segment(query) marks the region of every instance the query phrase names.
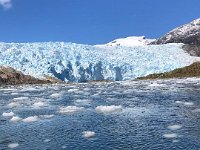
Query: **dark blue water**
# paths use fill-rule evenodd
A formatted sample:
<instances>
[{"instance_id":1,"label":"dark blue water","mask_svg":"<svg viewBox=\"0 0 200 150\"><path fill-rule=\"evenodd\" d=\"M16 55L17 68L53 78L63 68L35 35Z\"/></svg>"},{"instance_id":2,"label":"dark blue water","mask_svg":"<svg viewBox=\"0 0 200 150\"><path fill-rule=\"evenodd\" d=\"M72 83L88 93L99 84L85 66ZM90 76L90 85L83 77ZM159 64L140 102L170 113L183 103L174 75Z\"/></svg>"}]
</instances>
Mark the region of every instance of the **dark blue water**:
<instances>
[{"instance_id":1,"label":"dark blue water","mask_svg":"<svg viewBox=\"0 0 200 150\"><path fill-rule=\"evenodd\" d=\"M108 83L97 83L62 85L56 85L4 87L0 87L0 149L33 150L53 150L66 149L95 150L107 149L135 150L133 149L145 150L149 149L156 150L171 150L175 149L180 150L200 150L200 79L183 79L181 80L147 81L120 82ZM96 134L89 137L85 137L83 131L91 131ZM109 106L107 110L104 106ZM18 120L14 120L17 115ZM101 110L98 110L98 105Z\"/></svg>"}]
</instances>

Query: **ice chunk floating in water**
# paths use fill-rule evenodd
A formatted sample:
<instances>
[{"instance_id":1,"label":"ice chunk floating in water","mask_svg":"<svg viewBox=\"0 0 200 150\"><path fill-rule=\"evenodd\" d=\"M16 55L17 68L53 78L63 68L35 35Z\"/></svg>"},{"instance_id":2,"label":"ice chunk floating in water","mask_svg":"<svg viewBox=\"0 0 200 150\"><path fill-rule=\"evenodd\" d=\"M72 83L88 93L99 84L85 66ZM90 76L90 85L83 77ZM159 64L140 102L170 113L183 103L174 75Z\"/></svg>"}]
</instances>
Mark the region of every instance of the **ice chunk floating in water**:
<instances>
[{"instance_id":1,"label":"ice chunk floating in water","mask_svg":"<svg viewBox=\"0 0 200 150\"><path fill-rule=\"evenodd\" d=\"M17 116L13 116L10 120L12 122L18 122L22 120L23 119Z\"/></svg>"},{"instance_id":2,"label":"ice chunk floating in water","mask_svg":"<svg viewBox=\"0 0 200 150\"><path fill-rule=\"evenodd\" d=\"M172 125L167 127L169 128L167 129L173 130L177 130L182 128L182 125Z\"/></svg>"},{"instance_id":3,"label":"ice chunk floating in water","mask_svg":"<svg viewBox=\"0 0 200 150\"><path fill-rule=\"evenodd\" d=\"M47 104L43 102L39 101L41 102L35 102L33 105L33 107L38 107L36 108L47 106Z\"/></svg>"},{"instance_id":4,"label":"ice chunk floating in water","mask_svg":"<svg viewBox=\"0 0 200 150\"><path fill-rule=\"evenodd\" d=\"M95 136L95 132L91 131L84 131L83 133L83 137L87 138L91 138Z\"/></svg>"},{"instance_id":5,"label":"ice chunk floating in water","mask_svg":"<svg viewBox=\"0 0 200 150\"><path fill-rule=\"evenodd\" d=\"M12 149L18 147L20 145L17 143L12 143L8 145L9 146L7 147Z\"/></svg>"},{"instance_id":6,"label":"ice chunk floating in water","mask_svg":"<svg viewBox=\"0 0 200 150\"><path fill-rule=\"evenodd\" d=\"M113 105L109 106L98 106L94 109L98 112L101 113L113 113L122 111L122 106L120 105L118 106Z\"/></svg>"},{"instance_id":7,"label":"ice chunk floating in water","mask_svg":"<svg viewBox=\"0 0 200 150\"><path fill-rule=\"evenodd\" d=\"M51 41L46 43L0 43L0 65L7 65L19 70L26 74L29 74L40 78L44 75L47 75L55 77L64 81L81 82L92 80L131 80L137 77L144 76L149 74L170 71L174 69L186 66L191 64L195 61L200 59L199 58L190 56L189 54L185 53L182 48L182 44L151 45L145 45L129 47L121 46L94 46L70 43L58 42L52 43Z\"/></svg>"},{"instance_id":8,"label":"ice chunk floating in water","mask_svg":"<svg viewBox=\"0 0 200 150\"><path fill-rule=\"evenodd\" d=\"M176 138L177 136L177 134L175 133L171 133L167 134L162 135L166 138Z\"/></svg>"},{"instance_id":9,"label":"ice chunk floating in water","mask_svg":"<svg viewBox=\"0 0 200 150\"><path fill-rule=\"evenodd\" d=\"M10 117L14 116L14 113L12 112L5 112L1 115L5 117Z\"/></svg>"},{"instance_id":10,"label":"ice chunk floating in water","mask_svg":"<svg viewBox=\"0 0 200 150\"><path fill-rule=\"evenodd\" d=\"M28 117L22 120L23 122L27 123L31 122L35 122L39 120L39 117L37 116L32 116Z\"/></svg>"},{"instance_id":11,"label":"ice chunk floating in water","mask_svg":"<svg viewBox=\"0 0 200 150\"><path fill-rule=\"evenodd\" d=\"M82 107L72 106L69 106L65 107L61 107L59 112L64 114L77 112L80 111L81 111L85 108Z\"/></svg>"}]
</instances>

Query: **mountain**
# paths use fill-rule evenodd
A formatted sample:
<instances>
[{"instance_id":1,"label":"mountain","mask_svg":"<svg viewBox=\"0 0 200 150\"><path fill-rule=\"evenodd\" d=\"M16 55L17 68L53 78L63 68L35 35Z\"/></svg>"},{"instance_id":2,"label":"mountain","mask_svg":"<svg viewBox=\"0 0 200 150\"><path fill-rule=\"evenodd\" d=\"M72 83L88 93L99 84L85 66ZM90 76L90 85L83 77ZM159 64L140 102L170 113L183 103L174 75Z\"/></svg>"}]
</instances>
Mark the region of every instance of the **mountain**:
<instances>
[{"instance_id":1,"label":"mountain","mask_svg":"<svg viewBox=\"0 0 200 150\"><path fill-rule=\"evenodd\" d=\"M127 47L128 46L97 46L60 42L47 42L45 43L0 43L0 65L10 66L24 73L38 78L42 78L45 76L51 76L66 82L83 82L97 80L110 80L115 81L128 80L154 73L160 73L183 67L191 64L196 61L200 60L200 57L193 57L186 53L182 48L183 44L148 45Z\"/></svg>"},{"instance_id":2,"label":"mountain","mask_svg":"<svg viewBox=\"0 0 200 150\"><path fill-rule=\"evenodd\" d=\"M174 29L162 37L152 42L151 44L158 44L175 43L182 43L192 45L200 45L200 18L189 23Z\"/></svg>"},{"instance_id":3,"label":"mountain","mask_svg":"<svg viewBox=\"0 0 200 150\"><path fill-rule=\"evenodd\" d=\"M147 45L155 40L153 39L146 39L145 36L132 36L130 37L117 39L110 42L104 45L96 45L99 46L122 46L129 47L140 46Z\"/></svg>"}]
</instances>

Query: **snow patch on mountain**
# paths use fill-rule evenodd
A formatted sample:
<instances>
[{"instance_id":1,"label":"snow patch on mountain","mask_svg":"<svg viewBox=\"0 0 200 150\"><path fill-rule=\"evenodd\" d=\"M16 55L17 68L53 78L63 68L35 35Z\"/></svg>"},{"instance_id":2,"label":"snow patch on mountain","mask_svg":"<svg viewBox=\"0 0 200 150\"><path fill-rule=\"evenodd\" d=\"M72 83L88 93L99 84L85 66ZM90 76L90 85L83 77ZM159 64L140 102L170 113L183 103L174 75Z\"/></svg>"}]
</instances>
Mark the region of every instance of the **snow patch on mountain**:
<instances>
[{"instance_id":1,"label":"snow patch on mountain","mask_svg":"<svg viewBox=\"0 0 200 150\"><path fill-rule=\"evenodd\" d=\"M200 44L200 18L195 20L194 20L191 22L176 28L172 30L162 37L152 42L151 44L161 44L172 43L176 43L193 44Z\"/></svg>"},{"instance_id":2,"label":"snow patch on mountain","mask_svg":"<svg viewBox=\"0 0 200 150\"><path fill-rule=\"evenodd\" d=\"M105 46L122 46L129 47L140 46L147 45L155 40L156 39L146 39L145 36L132 36L130 37L117 39L110 42L104 45L95 45L100 47Z\"/></svg>"},{"instance_id":3,"label":"snow patch on mountain","mask_svg":"<svg viewBox=\"0 0 200 150\"><path fill-rule=\"evenodd\" d=\"M113 80L117 81L122 80L131 80L138 77L145 76L149 74L158 73L169 71L189 65L198 60L200 60L200 58L191 56L182 50L182 44L149 45L137 46L130 47L122 46L107 46L101 47L86 45L72 43L56 42L49 42L45 43L0 43L0 65L5 65L10 66L27 74L37 77L42 77L45 75L52 76L67 82L81 82L95 80Z\"/></svg>"},{"instance_id":4,"label":"snow patch on mountain","mask_svg":"<svg viewBox=\"0 0 200 150\"><path fill-rule=\"evenodd\" d=\"M168 35L173 32L175 35L176 36L178 36L188 34L195 34L191 32L194 31L192 32L197 31L199 31L200 33L200 18L198 19L197 19L191 22L180 27L176 28L171 31L170 31Z\"/></svg>"}]
</instances>

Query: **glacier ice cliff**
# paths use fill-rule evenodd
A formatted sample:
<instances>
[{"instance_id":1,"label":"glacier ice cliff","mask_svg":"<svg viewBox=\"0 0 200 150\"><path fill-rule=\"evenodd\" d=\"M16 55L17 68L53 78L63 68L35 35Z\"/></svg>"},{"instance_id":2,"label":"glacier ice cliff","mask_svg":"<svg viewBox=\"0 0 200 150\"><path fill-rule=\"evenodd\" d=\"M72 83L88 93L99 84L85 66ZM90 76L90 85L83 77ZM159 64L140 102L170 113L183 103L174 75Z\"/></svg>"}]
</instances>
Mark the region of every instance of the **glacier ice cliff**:
<instances>
[{"instance_id":1,"label":"glacier ice cliff","mask_svg":"<svg viewBox=\"0 0 200 150\"><path fill-rule=\"evenodd\" d=\"M131 80L137 77L145 76L149 74L164 72L189 65L198 60L199 58L191 56L185 52L182 48L182 44L149 45L137 46L130 47L122 46L95 46L61 42L32 43L6 43L0 42L0 65L6 65L14 68L23 72L23 73L42 78L45 74L62 80L68 82L83 82L91 80Z\"/></svg>"}]
</instances>

